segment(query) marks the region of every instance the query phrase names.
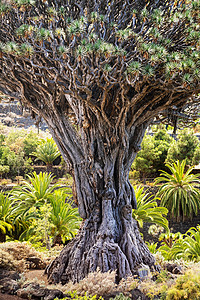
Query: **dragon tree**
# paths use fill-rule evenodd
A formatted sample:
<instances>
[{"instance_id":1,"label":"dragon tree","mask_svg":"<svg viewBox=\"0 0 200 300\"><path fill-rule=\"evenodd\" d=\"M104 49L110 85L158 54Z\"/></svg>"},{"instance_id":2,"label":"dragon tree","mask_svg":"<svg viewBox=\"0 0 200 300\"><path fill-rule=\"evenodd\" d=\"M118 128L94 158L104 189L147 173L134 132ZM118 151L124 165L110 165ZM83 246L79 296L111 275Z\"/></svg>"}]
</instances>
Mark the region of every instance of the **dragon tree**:
<instances>
[{"instance_id":1,"label":"dragon tree","mask_svg":"<svg viewBox=\"0 0 200 300\"><path fill-rule=\"evenodd\" d=\"M135 221L132 217L132 208L137 207L134 191L128 179L130 167L138 151L146 129L151 120L165 111L175 108L179 109L200 93L200 0L195 0L76 0L0 0L0 92L12 98L18 99L25 107L29 107L34 113L44 118L64 158L73 169L79 212L83 220L79 233L62 251L59 257L54 260L47 270L50 282L78 281L98 268L103 272L110 270L116 270L118 280L131 274L137 274L139 269L148 266L152 269L156 269L155 260L141 238Z\"/></svg>"}]
</instances>

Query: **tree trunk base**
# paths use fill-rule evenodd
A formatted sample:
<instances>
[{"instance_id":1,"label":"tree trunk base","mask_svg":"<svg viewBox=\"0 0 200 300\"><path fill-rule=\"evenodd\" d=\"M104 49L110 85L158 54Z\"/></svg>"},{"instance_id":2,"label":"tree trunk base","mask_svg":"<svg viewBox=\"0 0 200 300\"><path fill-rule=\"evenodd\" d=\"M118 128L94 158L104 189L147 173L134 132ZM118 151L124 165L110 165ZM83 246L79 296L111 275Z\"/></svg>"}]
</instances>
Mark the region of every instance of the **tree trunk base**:
<instances>
[{"instance_id":1,"label":"tree trunk base","mask_svg":"<svg viewBox=\"0 0 200 300\"><path fill-rule=\"evenodd\" d=\"M70 280L75 283L79 281L88 275L88 273L94 272L99 268L101 272L116 271L116 282L119 282L123 278L133 275L137 275L141 274L140 270L149 268L154 271L158 269L158 266L155 266L155 259L149 251L142 239L138 230L136 222L132 220L131 224L126 229L118 243L113 238L108 231L104 230L104 231L99 230L98 234L95 233L95 228L93 227L88 228L88 224L84 223L77 236L61 251L60 256L55 259L46 269L46 272L50 283L60 283L65 284Z\"/></svg>"}]
</instances>

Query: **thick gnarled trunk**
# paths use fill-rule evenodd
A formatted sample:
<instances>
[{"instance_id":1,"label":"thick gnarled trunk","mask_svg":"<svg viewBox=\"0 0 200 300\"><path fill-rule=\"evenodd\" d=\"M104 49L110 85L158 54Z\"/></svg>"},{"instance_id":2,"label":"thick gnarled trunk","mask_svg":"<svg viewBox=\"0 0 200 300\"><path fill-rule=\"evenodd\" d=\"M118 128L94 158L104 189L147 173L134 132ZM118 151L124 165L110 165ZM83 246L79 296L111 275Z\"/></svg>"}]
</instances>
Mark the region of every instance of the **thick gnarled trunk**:
<instances>
[{"instance_id":1,"label":"thick gnarled trunk","mask_svg":"<svg viewBox=\"0 0 200 300\"><path fill-rule=\"evenodd\" d=\"M99 268L102 272L106 272L110 270L116 270L117 276L117 281L127 276L137 274L139 269L145 266L154 267L155 260L140 236L136 221L132 217L132 208L136 208L136 201L133 188L128 180L128 176L131 164L135 156L145 130L145 127L135 131L137 137L132 136L132 144L135 141L134 147L130 145L131 137L122 138L109 134L109 130L101 133L93 127L93 129L84 130L83 135L86 140L84 146L85 159L74 165L74 173L79 209L80 214L83 219L83 224L78 234L62 251L59 257L50 264L46 270L50 281L55 283L60 282L65 283L70 280L74 282L78 281L84 278L88 273L93 272Z\"/></svg>"}]
</instances>

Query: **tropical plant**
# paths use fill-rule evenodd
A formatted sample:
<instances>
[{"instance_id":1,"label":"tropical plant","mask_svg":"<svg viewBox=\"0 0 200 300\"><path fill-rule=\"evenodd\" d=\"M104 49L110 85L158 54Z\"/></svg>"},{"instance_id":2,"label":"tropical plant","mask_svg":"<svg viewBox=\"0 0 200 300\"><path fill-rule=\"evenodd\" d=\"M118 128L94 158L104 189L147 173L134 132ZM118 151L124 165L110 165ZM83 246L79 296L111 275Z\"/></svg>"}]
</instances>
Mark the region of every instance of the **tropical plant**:
<instances>
[{"instance_id":1,"label":"tropical plant","mask_svg":"<svg viewBox=\"0 0 200 300\"><path fill-rule=\"evenodd\" d=\"M52 192L57 186L56 184L52 184L53 178L52 174L44 172L44 173L40 172L37 176L36 172L31 173L33 174L27 176L28 180L24 181L23 186L19 186L12 191L11 195L11 199L15 202L15 206L14 213L19 215L23 215L24 214L34 206L36 209L45 204L49 198Z\"/></svg>"},{"instance_id":2,"label":"tropical plant","mask_svg":"<svg viewBox=\"0 0 200 300\"><path fill-rule=\"evenodd\" d=\"M32 153L33 157L34 156L38 158L35 160L40 160L44 162L46 164L48 172L49 171L50 171L54 161L55 161L56 158L60 156L60 153L56 144L52 138L47 138L46 140L42 140L42 141L37 148L35 152Z\"/></svg>"},{"instance_id":3,"label":"tropical plant","mask_svg":"<svg viewBox=\"0 0 200 300\"><path fill-rule=\"evenodd\" d=\"M173 246L170 252L170 257L171 259L184 258L185 260L198 261L200 260L200 227L198 224L197 228L192 227L183 235L183 239L178 239L174 245Z\"/></svg>"},{"instance_id":4,"label":"tropical plant","mask_svg":"<svg viewBox=\"0 0 200 300\"><path fill-rule=\"evenodd\" d=\"M155 254L158 250L157 251L158 243L151 242L151 243L147 241L146 242L146 243L151 253Z\"/></svg>"},{"instance_id":5,"label":"tropical plant","mask_svg":"<svg viewBox=\"0 0 200 300\"><path fill-rule=\"evenodd\" d=\"M177 234L170 233L170 236L165 235L161 234L160 239L161 242L162 240L162 244L158 250L163 256L165 259L169 260L173 260L182 258L185 260L192 261L196 261L196 262L200 261L200 225L199 225L195 228L196 227L191 227L185 234L175 233Z\"/></svg>"},{"instance_id":6,"label":"tropical plant","mask_svg":"<svg viewBox=\"0 0 200 300\"><path fill-rule=\"evenodd\" d=\"M168 222L166 218L163 216L167 215L168 211L165 207L158 207L158 206L157 202L158 198L155 198L147 193L143 192L145 188L140 186L136 187L136 185L134 188L136 200L137 200L137 209L133 209L132 213L133 217L138 223L140 227L143 227L143 222L147 222L156 224L161 226L167 231L169 230L168 226Z\"/></svg>"},{"instance_id":7,"label":"tropical plant","mask_svg":"<svg viewBox=\"0 0 200 300\"><path fill-rule=\"evenodd\" d=\"M10 217L11 219L11 203L12 203L10 198L2 192L0 192L0 242L5 242L6 240L6 235L7 231L11 231L13 227L12 228L12 223Z\"/></svg>"},{"instance_id":8,"label":"tropical plant","mask_svg":"<svg viewBox=\"0 0 200 300\"><path fill-rule=\"evenodd\" d=\"M31 226L33 222L33 220L35 220L40 217L39 216L34 209L31 209L27 211L24 213L20 211L20 213L16 208L18 207L18 203L16 201L13 205L11 212L12 212L12 230L9 231L7 235L12 240L17 240L21 241L28 240L29 236L31 235L33 231L31 228Z\"/></svg>"},{"instance_id":9,"label":"tropical plant","mask_svg":"<svg viewBox=\"0 0 200 300\"><path fill-rule=\"evenodd\" d=\"M52 230L53 242L54 244L64 242L67 240L72 239L77 232L78 229L80 225L81 219L78 213L78 209L76 208L72 208L71 204L66 202L67 195L65 191L61 189L59 190L55 190L53 194L50 197L50 201L52 208L50 215L50 221L52 225Z\"/></svg>"},{"instance_id":10,"label":"tropical plant","mask_svg":"<svg viewBox=\"0 0 200 300\"><path fill-rule=\"evenodd\" d=\"M166 165L171 172L171 174L165 171L162 171L161 176L155 179L156 184L162 183L157 194L158 197L161 197L161 205L168 208L172 216L176 218L178 222L182 218L184 221L186 216L192 218L193 214L197 214L200 207L200 191L196 186L200 185L200 181L197 175L191 174L193 167L190 167L184 174L186 164L186 160L181 161L183 162L178 161L173 163L167 163Z\"/></svg>"}]
</instances>

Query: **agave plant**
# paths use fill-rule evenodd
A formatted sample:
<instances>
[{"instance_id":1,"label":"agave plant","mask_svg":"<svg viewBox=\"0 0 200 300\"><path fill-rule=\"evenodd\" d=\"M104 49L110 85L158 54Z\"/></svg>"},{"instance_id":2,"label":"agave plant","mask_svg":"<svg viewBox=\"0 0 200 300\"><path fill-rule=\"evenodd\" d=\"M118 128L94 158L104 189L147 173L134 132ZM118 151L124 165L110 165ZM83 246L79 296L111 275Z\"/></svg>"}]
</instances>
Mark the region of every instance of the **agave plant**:
<instances>
[{"instance_id":1,"label":"agave plant","mask_svg":"<svg viewBox=\"0 0 200 300\"><path fill-rule=\"evenodd\" d=\"M73 208L70 204L66 202L67 195L64 190L60 189L59 190L55 190L53 194L50 196L50 201L52 208L50 217L50 221L53 226L52 227L53 243L59 243L63 241L71 239L76 234L78 229L80 225L81 219L78 213L78 209L77 208Z\"/></svg>"},{"instance_id":2,"label":"agave plant","mask_svg":"<svg viewBox=\"0 0 200 300\"><path fill-rule=\"evenodd\" d=\"M148 194L150 193L144 193L144 187L138 186L139 187L134 187L136 199L137 201L137 209L133 209L133 210L132 214L134 219L137 220L138 223L140 227L143 227L143 222L147 222L157 224L161 226L167 231L169 230L168 226L168 222L166 218L163 216L167 215L168 211L165 207L158 207L156 199L157 200L158 198L153 197Z\"/></svg>"},{"instance_id":3,"label":"agave plant","mask_svg":"<svg viewBox=\"0 0 200 300\"><path fill-rule=\"evenodd\" d=\"M2 192L0 192L0 242L5 242L6 240L6 235L7 231L11 231L13 227L12 228L11 217L11 199Z\"/></svg>"},{"instance_id":4,"label":"agave plant","mask_svg":"<svg viewBox=\"0 0 200 300\"><path fill-rule=\"evenodd\" d=\"M182 161L182 162L178 161L173 163L167 163L166 166L170 169L171 173L163 171L162 172L160 177L156 178L156 184L161 183L161 186L158 191L157 196L161 197L161 205L168 208L172 216L176 218L178 222L183 218L183 222L186 216L192 218L193 214L197 214L200 207L200 192L197 187L200 183L198 175L191 174L193 167L191 167L184 173L186 162L186 160Z\"/></svg>"},{"instance_id":5,"label":"agave plant","mask_svg":"<svg viewBox=\"0 0 200 300\"><path fill-rule=\"evenodd\" d=\"M43 140L39 146L37 147L36 152L33 152L32 155L36 157L36 160L40 160L44 162L47 166L47 170L51 170L52 165L56 158L60 156L60 153L56 144L52 138L47 138L47 140Z\"/></svg>"}]
</instances>

